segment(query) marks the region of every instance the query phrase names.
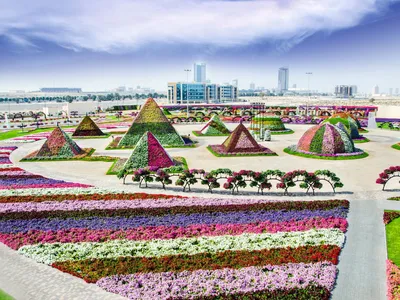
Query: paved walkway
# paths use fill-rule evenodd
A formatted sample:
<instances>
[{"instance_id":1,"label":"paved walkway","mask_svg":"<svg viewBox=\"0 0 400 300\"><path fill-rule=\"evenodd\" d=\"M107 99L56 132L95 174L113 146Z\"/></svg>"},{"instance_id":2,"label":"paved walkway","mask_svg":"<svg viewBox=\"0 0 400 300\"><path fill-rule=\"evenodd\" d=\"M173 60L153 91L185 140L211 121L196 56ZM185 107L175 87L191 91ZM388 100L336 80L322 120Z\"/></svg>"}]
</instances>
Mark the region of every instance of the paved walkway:
<instances>
[{"instance_id":1,"label":"paved walkway","mask_svg":"<svg viewBox=\"0 0 400 300\"><path fill-rule=\"evenodd\" d=\"M373 142L357 145L371 154L367 159L348 161L325 161L308 159L291 156L283 153L282 149L289 145L294 144L308 127L299 125L291 127L297 132L293 135L273 136L274 142L264 144L279 153L279 157L225 158L215 158L205 148L207 144L222 143L223 137L199 138L199 147L195 149L166 149L172 156L185 156L191 168L214 169L220 167L228 167L236 170L245 169L263 170L268 169L281 169L285 171L296 169L330 169L342 179L345 185L343 190L349 193L339 194L333 198L350 200L349 227L345 246L340 257L339 272L332 299L338 300L355 299L375 300L386 299L386 285L385 264L386 256L385 233L382 217L384 209L400 209L400 202L386 201L388 197L400 194L399 192L381 192L381 186L374 183L378 175L387 166L400 164L400 152L390 149L390 145L398 141L400 133L376 130L367 135ZM94 285L44 265L38 264L0 244L0 268L5 271L0 273L0 288L18 299L116 299L120 297L105 292ZM161 193L156 189L141 190L134 184L124 185L114 176L104 175L111 163L97 162L47 162L19 163L20 159L40 146L43 141L34 143L19 145L19 149L12 154L11 158L14 163L29 171L49 177L71 181L92 184L103 187L121 188L125 191L137 191L155 193ZM130 154L130 150L102 151L110 140L101 139L96 140L79 140L78 144L84 147L90 146L97 149L96 153L126 157ZM307 196L289 197L292 200L330 199L334 197L321 194L315 197ZM186 134L198 128L198 126L176 126L180 132ZM262 197L266 199L286 199L287 197L275 195ZM228 194L220 195L206 193L206 197L233 197ZM177 194L173 189L165 192ZM235 197L250 197L244 195ZM186 195L200 195L184 193Z\"/></svg>"}]
</instances>

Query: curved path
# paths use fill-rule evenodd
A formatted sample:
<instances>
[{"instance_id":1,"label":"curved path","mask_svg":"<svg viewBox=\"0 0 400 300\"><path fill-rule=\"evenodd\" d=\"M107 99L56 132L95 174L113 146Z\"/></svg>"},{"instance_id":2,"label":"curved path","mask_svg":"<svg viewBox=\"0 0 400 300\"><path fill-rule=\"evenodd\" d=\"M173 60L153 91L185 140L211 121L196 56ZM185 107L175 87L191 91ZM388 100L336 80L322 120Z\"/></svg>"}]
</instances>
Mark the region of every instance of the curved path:
<instances>
[{"instance_id":1,"label":"curved path","mask_svg":"<svg viewBox=\"0 0 400 300\"><path fill-rule=\"evenodd\" d=\"M345 184L343 190L349 193L337 194L334 198L344 198L350 200L349 227L346 243L340 257L339 272L332 299L369 299L373 300L386 299L386 283L385 264L386 256L385 233L382 217L384 209L400 209L400 203L384 200L391 196L400 194L396 192L382 192L380 185L374 184L378 174L387 166L400 164L400 152L389 147L400 140L400 132L373 130L366 135L372 142L358 145L358 147L366 150L371 156L365 159L346 161L328 161L300 158L283 153L283 149L289 145L295 144L302 134L309 126L294 125L290 126L297 132L291 135L273 136L273 141L264 144L277 153L279 157L220 158L216 158L205 149L208 144L217 144L223 141L224 137L198 138L200 146L195 149L166 149L173 156L185 156L191 168L203 168L207 170L223 167L231 168L236 170L245 169L263 170L268 169L280 169L287 172L296 169L305 169L311 171L318 169L329 169L337 174ZM61 272L45 265L38 264L0 244L0 288L4 290L17 299L121 299L119 296L107 293L93 284L87 284L82 280ZM34 143L19 145L19 149L13 152L11 159L15 164L29 171L53 178L96 185L102 187L120 188L126 191L145 191L151 193L161 193L159 189L142 190L133 184L124 185L114 176L104 175L111 163L97 162L45 162L23 163L19 162L20 158L39 148L43 141ZM130 154L130 150L120 150L108 151L104 150L110 139L98 139L94 140L77 140L82 147L93 147L97 149L96 154L126 157ZM309 196L290 197L291 200L329 199L333 197L321 194L313 197ZM199 125L181 125L176 128L183 134L187 134L194 130L198 129ZM272 196L263 196L263 199L287 199L279 194ZM206 197L233 197L228 194L207 194ZM164 192L176 194L176 191L170 189ZM247 198L250 196L234 196Z\"/></svg>"}]
</instances>

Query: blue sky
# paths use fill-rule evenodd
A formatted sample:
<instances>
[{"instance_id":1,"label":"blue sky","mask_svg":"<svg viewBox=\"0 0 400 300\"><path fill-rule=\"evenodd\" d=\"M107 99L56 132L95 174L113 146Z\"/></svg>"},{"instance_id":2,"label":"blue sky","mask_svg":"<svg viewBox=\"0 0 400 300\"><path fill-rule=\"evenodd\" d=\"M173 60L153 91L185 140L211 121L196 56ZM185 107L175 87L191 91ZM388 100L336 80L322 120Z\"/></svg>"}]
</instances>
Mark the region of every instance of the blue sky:
<instances>
[{"instance_id":1,"label":"blue sky","mask_svg":"<svg viewBox=\"0 0 400 300\"><path fill-rule=\"evenodd\" d=\"M281 66L290 66L290 85L296 83L298 87L307 87L306 72L312 71L311 87L323 91L332 91L335 84L356 84L362 92L370 92L373 85L378 84L383 92L400 86L400 0L248 0L244 1L202 0L96 0L71 0L64 4L58 1L42 0L31 1L25 0L10 1L0 0L0 92L16 89L35 90L47 86L76 86L88 91L111 89L121 85L132 87L139 85L165 90L168 81L186 80L183 69L192 67L194 61L206 62L208 69L207 77L217 83L229 82L238 78L240 88L248 88L250 83L271 88L277 86L277 69Z\"/></svg>"}]
</instances>

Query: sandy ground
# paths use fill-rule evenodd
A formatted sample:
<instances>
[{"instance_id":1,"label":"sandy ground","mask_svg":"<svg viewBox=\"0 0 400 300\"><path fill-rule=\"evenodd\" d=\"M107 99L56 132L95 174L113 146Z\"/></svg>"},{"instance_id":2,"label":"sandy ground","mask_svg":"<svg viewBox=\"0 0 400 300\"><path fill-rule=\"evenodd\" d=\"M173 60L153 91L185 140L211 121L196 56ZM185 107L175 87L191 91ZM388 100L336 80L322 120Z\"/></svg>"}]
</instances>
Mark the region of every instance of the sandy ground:
<instances>
[{"instance_id":1,"label":"sandy ground","mask_svg":"<svg viewBox=\"0 0 400 300\"><path fill-rule=\"evenodd\" d=\"M283 196L281 192L263 196L251 195L251 197L263 197L263 199L284 199L303 200L326 199L347 199L351 201L348 230L346 243L340 257L339 272L336 286L333 292L333 299L385 299L386 287L385 265L386 255L385 234L382 216L384 209L400 209L400 203L385 200L390 196L398 195L400 191L382 192L380 185L375 184L378 174L390 165L399 165L400 152L389 147L400 140L400 133L376 129L365 134L372 142L356 145L371 155L365 159L342 161L316 160L292 156L284 153L283 149L289 145L295 144L309 126L305 125L293 125L288 127L294 130L295 134L273 136L271 141L263 144L278 153L278 157L217 158L207 151L206 146L210 144L220 144L225 137L195 138L200 142L196 149L188 148L166 149L173 156L182 156L186 158L190 168L203 168L207 170L226 167L234 170L247 169L257 170L278 169L285 171L304 169L311 171L319 169L328 169L336 173L345 185L335 196L328 194L329 189L325 188L315 197L300 195L292 197ZM5 272L0 273L0 287L18 299L110 299L118 297L105 292L93 285L89 285L70 275L62 273L47 266L37 264L0 244L0 266ZM20 148L13 152L11 159L17 165L29 171L53 178L91 184L101 187L121 188L125 191L137 191L153 193L165 192L160 189L139 189L135 183L124 184L114 176L104 175L112 163L98 162L18 162L23 156L39 148L43 141L28 144L19 144ZM95 155L109 155L127 158L132 150L104 150L112 138L106 139L76 140L81 147L92 147L97 149ZM180 125L175 126L181 134L189 134L193 130L198 130L201 125ZM233 197L226 193L207 194L206 197ZM168 187L166 193L180 193L180 188ZM250 194L243 194L235 197L249 198ZM387 187L396 187L396 181ZM228 124L230 128L234 128L235 124ZM200 195L194 193L184 195Z\"/></svg>"}]
</instances>

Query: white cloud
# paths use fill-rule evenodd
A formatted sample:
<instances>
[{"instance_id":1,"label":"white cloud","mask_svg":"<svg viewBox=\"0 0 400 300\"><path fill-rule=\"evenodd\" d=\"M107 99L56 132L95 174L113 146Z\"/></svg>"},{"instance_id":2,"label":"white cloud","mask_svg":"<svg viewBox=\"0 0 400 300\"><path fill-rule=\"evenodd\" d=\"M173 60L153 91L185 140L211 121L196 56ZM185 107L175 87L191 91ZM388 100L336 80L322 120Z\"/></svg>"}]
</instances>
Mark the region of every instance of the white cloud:
<instances>
[{"instance_id":1,"label":"white cloud","mask_svg":"<svg viewBox=\"0 0 400 300\"><path fill-rule=\"evenodd\" d=\"M28 39L44 39L76 51L87 49L95 51L127 51L154 43L187 43L223 47L229 47L248 44L260 40L278 41L284 51L318 31L334 31L358 25L365 16L379 13L395 0L256 0L252 1L194 0L84 0L55 1L51 0L23 0L11 2L6 0L0 0L0 34L11 36L14 41L24 40L27 45L32 43Z\"/></svg>"}]
</instances>

